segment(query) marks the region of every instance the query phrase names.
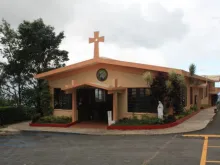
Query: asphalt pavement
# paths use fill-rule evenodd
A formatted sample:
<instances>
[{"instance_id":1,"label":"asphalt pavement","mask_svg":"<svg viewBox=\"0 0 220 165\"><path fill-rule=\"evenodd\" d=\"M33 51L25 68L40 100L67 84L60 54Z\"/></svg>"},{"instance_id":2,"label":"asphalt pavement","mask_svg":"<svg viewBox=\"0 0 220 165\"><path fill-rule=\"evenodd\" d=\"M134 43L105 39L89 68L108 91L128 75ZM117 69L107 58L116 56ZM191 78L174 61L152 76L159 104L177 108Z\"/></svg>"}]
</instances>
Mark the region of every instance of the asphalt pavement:
<instances>
[{"instance_id":1,"label":"asphalt pavement","mask_svg":"<svg viewBox=\"0 0 220 165\"><path fill-rule=\"evenodd\" d=\"M20 133L22 134L4 136L0 136L0 165L89 165L166 165L201 165L201 159L204 165L211 165L215 161L220 161L220 138L208 138L207 145L207 149L204 150L204 144L205 142L204 137L183 137L182 134L162 135L158 135L146 136L142 135L116 136L99 136L70 134L54 133L42 133L38 132L34 133L27 133ZM208 127L200 131L189 133L193 135L205 134L220 135L219 124L220 126L220 113L218 113ZM203 161L204 154L205 156Z\"/></svg>"}]
</instances>

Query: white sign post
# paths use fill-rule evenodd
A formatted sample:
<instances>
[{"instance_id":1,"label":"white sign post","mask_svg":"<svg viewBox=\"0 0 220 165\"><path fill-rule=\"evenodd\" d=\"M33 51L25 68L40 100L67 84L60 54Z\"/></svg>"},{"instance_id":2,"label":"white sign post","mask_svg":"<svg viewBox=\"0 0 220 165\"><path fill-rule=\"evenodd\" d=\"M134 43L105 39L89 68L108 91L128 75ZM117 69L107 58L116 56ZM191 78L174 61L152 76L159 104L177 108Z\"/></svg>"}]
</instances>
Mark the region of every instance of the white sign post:
<instances>
[{"instance_id":1,"label":"white sign post","mask_svg":"<svg viewBox=\"0 0 220 165\"><path fill-rule=\"evenodd\" d=\"M112 120L112 111L107 111L108 119L108 125L111 125L115 123L116 122Z\"/></svg>"}]
</instances>

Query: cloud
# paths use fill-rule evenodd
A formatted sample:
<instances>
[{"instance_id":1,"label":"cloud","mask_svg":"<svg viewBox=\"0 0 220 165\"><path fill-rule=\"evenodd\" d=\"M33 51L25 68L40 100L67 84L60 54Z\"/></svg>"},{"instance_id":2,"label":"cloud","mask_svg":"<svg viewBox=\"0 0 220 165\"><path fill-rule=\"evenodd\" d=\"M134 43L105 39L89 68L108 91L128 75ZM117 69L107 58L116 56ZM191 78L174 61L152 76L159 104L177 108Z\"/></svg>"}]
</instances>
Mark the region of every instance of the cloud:
<instances>
[{"instance_id":1,"label":"cloud","mask_svg":"<svg viewBox=\"0 0 220 165\"><path fill-rule=\"evenodd\" d=\"M31 21L42 17L45 22L46 23L56 27L56 30L63 30L64 28L72 18L72 15L67 13L69 12L67 11L71 11L71 5L68 5L69 0L65 2L67 3L61 3L64 1L54 0L24 0L15 1L13 0L1 0L0 3L0 19L4 18L5 19L10 23L12 27L16 28L23 20L27 20Z\"/></svg>"},{"instance_id":2,"label":"cloud","mask_svg":"<svg viewBox=\"0 0 220 165\"><path fill-rule=\"evenodd\" d=\"M99 30L101 35L105 36L105 42L100 44L100 55L125 61L129 61L173 67L187 70L190 63L195 63L199 74L219 74L220 48L220 33L219 29L220 25L219 21L220 15L219 8L220 0L212 0L212 4L206 0L186 0L182 1L172 0L110 0L67 0L63 1L59 0L21 0L17 1L13 0L0 0L0 18L3 17L15 28L23 20L32 20L42 17L45 23L54 26L57 32L64 30L66 38L61 44L61 48L66 49L69 53L70 61L67 63L70 64L88 59L93 57L93 44L88 44L88 38L93 36L94 31Z\"/></svg>"},{"instance_id":3,"label":"cloud","mask_svg":"<svg viewBox=\"0 0 220 165\"><path fill-rule=\"evenodd\" d=\"M130 5L126 7L122 4L117 4L117 6L114 4L110 4L103 2L99 2L95 0L91 1L90 0L85 3L80 3L74 6L74 15L77 20L72 23L71 27L74 31L73 34L81 35L87 39L89 35L91 35L93 31L100 30L102 35L103 33L106 37L106 41L117 44L122 47L132 47L139 46L149 48L157 48L163 45L168 42L181 40L186 35L190 28L182 21L184 15L182 10L178 9L171 12L167 10L159 3L150 3L147 8L143 9L138 3ZM143 12L145 15L144 17Z\"/></svg>"}]
</instances>

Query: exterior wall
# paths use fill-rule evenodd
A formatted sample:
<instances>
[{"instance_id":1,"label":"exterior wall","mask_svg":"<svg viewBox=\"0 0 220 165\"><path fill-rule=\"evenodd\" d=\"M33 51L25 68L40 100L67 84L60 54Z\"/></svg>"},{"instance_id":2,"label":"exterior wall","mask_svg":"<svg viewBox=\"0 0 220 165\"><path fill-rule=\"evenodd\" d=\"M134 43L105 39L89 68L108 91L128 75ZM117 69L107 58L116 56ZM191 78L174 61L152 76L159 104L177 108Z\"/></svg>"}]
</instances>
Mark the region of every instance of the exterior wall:
<instances>
[{"instance_id":1,"label":"exterior wall","mask_svg":"<svg viewBox=\"0 0 220 165\"><path fill-rule=\"evenodd\" d=\"M205 96L206 88L204 88L192 87L193 93L192 91L192 96L193 98L192 99L193 101L192 106L195 102L195 95L197 95L197 105L199 108L203 105L211 105L210 94L209 96L210 90L210 83L208 83L208 87L207 96ZM187 89L187 104L186 108L189 108L191 106L190 103L190 88L191 84L189 83L189 79L187 78L185 78ZM205 83L205 81L201 81L200 83Z\"/></svg>"},{"instance_id":2,"label":"exterior wall","mask_svg":"<svg viewBox=\"0 0 220 165\"><path fill-rule=\"evenodd\" d=\"M52 95L53 93L53 88L64 88L66 84L67 85L71 85L72 79L73 81L74 79L77 84L90 83L99 83L100 85L104 84L105 85L113 85L113 81L114 79L118 79L118 86L127 87L146 87L146 83L143 79L141 74L145 72L145 70L139 69L126 69L123 67L113 67L110 65L96 65L98 66L87 67L85 71L79 72L69 72L65 74L67 75L59 75L56 77L51 77L49 80L49 84L51 89ZM121 93L118 93L118 113L118 117L116 118L120 119L124 117L128 117L132 115L132 113L127 112L127 91L125 91ZM108 72L108 77L106 81L102 82L98 81L96 77L96 73L99 68L105 68ZM54 113L55 116L62 115L67 116L71 116L71 110L56 110L55 108ZM152 72L153 77L156 73L157 72ZM53 104L53 99L52 101L52 106Z\"/></svg>"},{"instance_id":3,"label":"exterior wall","mask_svg":"<svg viewBox=\"0 0 220 165\"><path fill-rule=\"evenodd\" d=\"M127 109L127 90L123 91L122 93L118 94L118 107L119 115L118 113L119 119L123 119L122 118L126 117Z\"/></svg>"},{"instance_id":4,"label":"exterior wall","mask_svg":"<svg viewBox=\"0 0 220 165\"><path fill-rule=\"evenodd\" d=\"M72 117L72 110L65 110L59 109L55 109L53 113L54 116L65 116Z\"/></svg>"},{"instance_id":5,"label":"exterior wall","mask_svg":"<svg viewBox=\"0 0 220 165\"><path fill-rule=\"evenodd\" d=\"M107 64L99 64L90 66L80 69L76 71L71 71L54 76L49 77L48 79L52 95L53 93L53 88L63 88L67 85L71 85L72 80L75 80L76 84L93 83L102 85L113 86L113 80L116 79L118 80L118 86L130 88L145 87L147 86L145 81L143 80L142 75L146 70L134 68L123 67L119 66L115 66ZM117 98L117 106L118 111L117 118L120 119L126 117L131 117L133 113L128 111L127 104L127 89L121 93L118 93ZM201 104L211 104L210 94L209 96L210 89L208 87L208 92L207 97L199 90L202 88L193 87L193 105L195 102L195 95L197 95L197 104L200 109ZM96 71L101 68L105 68L108 72L108 77L106 81L102 82L98 81L96 77ZM72 110L54 110L54 116L72 116ZM187 108L191 107L190 106L190 86L189 79L185 77L186 84L187 88ZM139 117L144 114L148 114L150 116L157 116L157 113L134 113ZM154 77L158 72L151 72ZM75 115L78 117L76 109ZM213 87L213 84L209 85ZM52 100L52 106L53 104L53 98ZM74 120L77 120L76 116ZM205 83L205 81L202 82Z\"/></svg>"},{"instance_id":6,"label":"exterior wall","mask_svg":"<svg viewBox=\"0 0 220 165\"><path fill-rule=\"evenodd\" d=\"M56 88L64 88L66 84L67 85L71 85L72 79L73 81L74 79L77 84L86 83L99 83L101 86L102 84L109 85L113 85L113 79L118 79L118 84L119 86L128 87L145 87L146 83L143 79L141 75L146 71L142 69L131 69L124 70L124 67L113 66L109 65L100 64L95 66L84 68L87 70L82 70L82 72L73 72L63 73L62 75L58 75L54 77L49 78L49 80L51 87ZM96 73L99 68L105 68L108 72L108 77L106 81L102 82L98 81L96 77ZM154 75L157 73L153 72L151 73Z\"/></svg>"}]
</instances>

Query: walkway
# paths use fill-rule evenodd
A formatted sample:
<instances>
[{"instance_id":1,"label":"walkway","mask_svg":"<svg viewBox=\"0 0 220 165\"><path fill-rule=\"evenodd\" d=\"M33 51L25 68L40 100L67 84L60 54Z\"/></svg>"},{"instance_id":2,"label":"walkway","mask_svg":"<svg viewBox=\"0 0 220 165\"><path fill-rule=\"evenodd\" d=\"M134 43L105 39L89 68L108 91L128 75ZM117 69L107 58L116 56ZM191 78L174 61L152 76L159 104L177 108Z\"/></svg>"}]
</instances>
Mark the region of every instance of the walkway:
<instances>
[{"instance_id":1,"label":"walkway","mask_svg":"<svg viewBox=\"0 0 220 165\"><path fill-rule=\"evenodd\" d=\"M213 118L215 114L214 113L214 107L206 109L205 109L200 112L196 115L184 122L174 127L165 129L151 130L139 130L127 131L113 130L109 130L98 128L100 129L88 128L82 128L72 127L66 128L46 127L31 127L27 124L30 122L25 122L12 125L4 129L0 132L0 134L4 131L12 132L23 131L43 131L50 132L71 133L80 134L101 135L133 135L137 134L142 135L159 135L164 134L183 133L197 131L205 128L208 124Z\"/></svg>"}]
</instances>

